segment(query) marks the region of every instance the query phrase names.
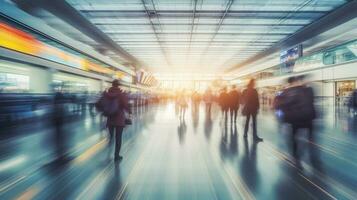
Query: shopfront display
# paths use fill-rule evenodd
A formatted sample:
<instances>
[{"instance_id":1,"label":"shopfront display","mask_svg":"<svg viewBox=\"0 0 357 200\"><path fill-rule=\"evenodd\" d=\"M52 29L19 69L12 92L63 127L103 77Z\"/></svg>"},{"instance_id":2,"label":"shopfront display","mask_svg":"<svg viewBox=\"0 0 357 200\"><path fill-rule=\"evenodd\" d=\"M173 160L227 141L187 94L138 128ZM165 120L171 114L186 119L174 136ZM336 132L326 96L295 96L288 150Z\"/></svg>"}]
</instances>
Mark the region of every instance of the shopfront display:
<instances>
[{"instance_id":1,"label":"shopfront display","mask_svg":"<svg viewBox=\"0 0 357 200\"><path fill-rule=\"evenodd\" d=\"M0 92L24 92L29 90L30 85L30 81L29 76L19 74L7 73L0 72Z\"/></svg>"},{"instance_id":2,"label":"shopfront display","mask_svg":"<svg viewBox=\"0 0 357 200\"><path fill-rule=\"evenodd\" d=\"M335 86L336 88L336 104L339 105L345 105L347 102L349 97L353 91L355 88L356 90L356 81L354 80L350 80L348 81L340 81L336 82Z\"/></svg>"}]
</instances>

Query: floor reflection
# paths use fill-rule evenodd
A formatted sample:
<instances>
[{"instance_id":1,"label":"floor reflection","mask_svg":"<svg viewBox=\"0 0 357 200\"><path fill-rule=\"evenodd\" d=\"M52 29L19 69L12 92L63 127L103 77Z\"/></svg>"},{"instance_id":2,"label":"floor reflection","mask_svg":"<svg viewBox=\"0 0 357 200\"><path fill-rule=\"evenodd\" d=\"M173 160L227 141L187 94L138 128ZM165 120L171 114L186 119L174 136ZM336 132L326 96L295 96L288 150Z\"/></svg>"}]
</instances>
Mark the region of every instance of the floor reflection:
<instances>
[{"instance_id":1,"label":"floor reflection","mask_svg":"<svg viewBox=\"0 0 357 200\"><path fill-rule=\"evenodd\" d=\"M249 143L247 138L243 138L244 149L242 158L240 162L241 167L240 168L240 174L243 179L245 183L253 193L257 192L257 188L259 187L260 181L260 173L258 172L257 165L257 158L258 160L257 153L257 147L259 143L260 142L251 141L251 145L249 148Z\"/></svg>"},{"instance_id":2,"label":"floor reflection","mask_svg":"<svg viewBox=\"0 0 357 200\"><path fill-rule=\"evenodd\" d=\"M114 167L110 175L108 180L104 186L103 195L101 198L104 199L117 199L119 196L124 197L125 195L125 191L123 187L123 182L121 176L120 164L118 163L114 163Z\"/></svg>"},{"instance_id":3,"label":"floor reflection","mask_svg":"<svg viewBox=\"0 0 357 200\"><path fill-rule=\"evenodd\" d=\"M209 111L207 109L205 113L204 129L204 133L207 140L209 140L211 136L212 132L213 123L212 122L211 112L207 112Z\"/></svg>"},{"instance_id":4,"label":"floor reflection","mask_svg":"<svg viewBox=\"0 0 357 200\"><path fill-rule=\"evenodd\" d=\"M231 155L237 155L238 151L238 134L237 127L236 123L230 125L231 131L231 133L229 145L229 151Z\"/></svg>"},{"instance_id":5,"label":"floor reflection","mask_svg":"<svg viewBox=\"0 0 357 200\"><path fill-rule=\"evenodd\" d=\"M315 169L321 173L324 174L324 171L323 166L321 160L320 152L315 146L313 143L310 142L306 145L308 145L307 151L310 163L314 169Z\"/></svg>"},{"instance_id":6,"label":"floor reflection","mask_svg":"<svg viewBox=\"0 0 357 200\"><path fill-rule=\"evenodd\" d=\"M195 102L193 103L192 104L192 124L194 132L195 133L197 133L197 129L199 124L199 113L200 115L199 111L200 113L199 103Z\"/></svg>"},{"instance_id":7,"label":"floor reflection","mask_svg":"<svg viewBox=\"0 0 357 200\"><path fill-rule=\"evenodd\" d=\"M179 142L181 145L184 144L185 137L187 130L187 128L186 123L184 118L180 118L179 125L177 128L178 138L179 138Z\"/></svg>"},{"instance_id":8,"label":"floor reflection","mask_svg":"<svg viewBox=\"0 0 357 200\"><path fill-rule=\"evenodd\" d=\"M221 130L221 136L219 150L220 150L220 154L223 160L227 159L229 157L229 153L228 136L228 132L227 134L228 129L228 125L227 121L225 121L222 123Z\"/></svg>"},{"instance_id":9,"label":"floor reflection","mask_svg":"<svg viewBox=\"0 0 357 200\"><path fill-rule=\"evenodd\" d=\"M123 162L115 163L106 156L110 149L106 144L94 151L89 149L104 138L98 136L78 151L77 158L85 152L91 156L80 162L72 162L76 157L68 162L54 162L31 174L31 178L24 178L24 183L14 184L8 192L0 193L0 199L13 199L39 183L40 187L34 199L176 199L221 199L231 199L240 195L239 187L243 187L257 199L333 199L327 193L337 199L350 199L356 195L354 190L357 178L355 134L356 128L356 119L350 116L341 120L348 128L341 124L336 128L324 123L332 119L316 119L316 140L310 142L303 132L298 133L297 141L301 155L298 160L301 166L293 162L290 147L287 142L292 141L286 125L278 123L273 113L266 111L259 114L258 130L266 140L260 143L254 142L251 137L243 138L244 118L239 115L237 123L222 119L220 110L215 105L210 113L206 111L203 104L193 109L186 119L175 115L175 103L145 107L137 109L133 125L127 127L123 136ZM8 144L2 143L3 157L10 153L15 157L21 154L34 159L37 155L29 150L35 150L41 154L53 148L50 144L43 151L37 149L39 143L48 144L44 137L54 132L47 130L45 136L25 137ZM82 142L89 136L93 136L99 129L98 120L92 119L67 127L71 143ZM25 167L13 169L22 175L26 168L32 168L26 162ZM0 192L6 186L6 182L1 181ZM9 177L0 172L0 178ZM0 169L4 166L4 162L0 160ZM83 194L82 198L78 198L78 194ZM90 127L87 123L94 123ZM93 131L92 135L87 131ZM72 133L77 135L72 137Z\"/></svg>"}]
</instances>

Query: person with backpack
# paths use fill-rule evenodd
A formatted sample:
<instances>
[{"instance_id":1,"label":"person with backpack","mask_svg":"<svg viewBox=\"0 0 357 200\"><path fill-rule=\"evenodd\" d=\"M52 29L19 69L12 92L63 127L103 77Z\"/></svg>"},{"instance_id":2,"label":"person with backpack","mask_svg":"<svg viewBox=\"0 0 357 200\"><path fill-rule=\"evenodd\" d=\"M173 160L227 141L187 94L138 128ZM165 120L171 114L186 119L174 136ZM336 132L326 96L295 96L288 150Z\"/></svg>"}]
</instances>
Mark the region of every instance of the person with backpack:
<instances>
[{"instance_id":1,"label":"person with backpack","mask_svg":"<svg viewBox=\"0 0 357 200\"><path fill-rule=\"evenodd\" d=\"M97 103L97 107L99 111L101 111L104 116L107 117L107 122L106 124L109 131L110 139L108 144L112 145L114 139L115 141L115 148L114 157L115 161L120 161L123 157L119 155L122 141L122 135L124 127L127 125L130 118L125 117L127 112L131 116L131 111L127 94L125 93L119 88L120 84L119 80L114 80L111 87L105 92Z\"/></svg>"},{"instance_id":2,"label":"person with backpack","mask_svg":"<svg viewBox=\"0 0 357 200\"><path fill-rule=\"evenodd\" d=\"M282 92L280 102L279 108L282 109L284 122L285 122L291 125L291 130L292 152L293 156L297 159L297 147L296 136L299 130L305 128L308 130L309 138L310 141L313 141L313 121L316 117L316 113L314 105L314 96L313 89L304 83L304 76L300 76L298 77L292 77L288 78L288 87Z\"/></svg>"},{"instance_id":3,"label":"person with backpack","mask_svg":"<svg viewBox=\"0 0 357 200\"><path fill-rule=\"evenodd\" d=\"M260 105L259 104L259 98L257 90L255 88L255 80L251 79L248 84L246 89L245 89L242 94L243 104L242 114L247 117L246 118L245 126L244 131L244 136L246 139L248 133L250 118L252 118L253 132L253 138L255 142L260 142L264 140L258 136L257 133L257 124L256 119Z\"/></svg>"}]
</instances>

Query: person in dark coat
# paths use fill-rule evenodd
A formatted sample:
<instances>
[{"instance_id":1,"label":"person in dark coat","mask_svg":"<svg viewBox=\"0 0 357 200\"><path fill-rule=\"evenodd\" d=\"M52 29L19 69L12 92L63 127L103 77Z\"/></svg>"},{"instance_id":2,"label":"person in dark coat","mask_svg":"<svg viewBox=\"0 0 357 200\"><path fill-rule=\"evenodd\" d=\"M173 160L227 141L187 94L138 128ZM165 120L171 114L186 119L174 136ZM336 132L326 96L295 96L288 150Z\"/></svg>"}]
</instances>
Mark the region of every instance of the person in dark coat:
<instances>
[{"instance_id":1,"label":"person in dark coat","mask_svg":"<svg viewBox=\"0 0 357 200\"><path fill-rule=\"evenodd\" d=\"M70 159L66 153L68 149L68 135L65 130L64 132L64 127L66 120L66 111L65 106L66 108L67 99L63 91L58 91L54 94L53 105L53 109L54 109L52 114L53 116L53 121L55 130L54 139L54 144L56 156L56 161L57 161L61 162L66 161Z\"/></svg>"},{"instance_id":2,"label":"person in dark coat","mask_svg":"<svg viewBox=\"0 0 357 200\"><path fill-rule=\"evenodd\" d=\"M253 139L256 141L263 141L263 139L257 136L257 132L256 117L258 113L259 107L259 99L257 90L255 88L255 80L251 79L248 84L246 89L244 90L242 94L243 100L243 105L242 114L247 117L246 118L245 126L244 131L244 137L247 137L247 135L249 127L250 118L252 118L253 130Z\"/></svg>"},{"instance_id":3,"label":"person in dark coat","mask_svg":"<svg viewBox=\"0 0 357 200\"><path fill-rule=\"evenodd\" d=\"M227 120L228 113L229 107L228 103L229 99L229 96L227 92L227 88L225 87L224 87L221 92L219 96L219 99L218 99L220 107L221 107L221 110L225 120Z\"/></svg>"},{"instance_id":4,"label":"person in dark coat","mask_svg":"<svg viewBox=\"0 0 357 200\"><path fill-rule=\"evenodd\" d=\"M307 128L310 142L314 140L313 135L313 121L316 117L316 111L314 105L314 94L312 88L304 84L304 76L300 76L298 77L290 77L288 80L289 86L283 91L280 106L283 112L285 122L291 125L292 149L293 156L296 158L297 156L297 146L296 137L297 133L300 129Z\"/></svg>"},{"instance_id":5,"label":"person in dark coat","mask_svg":"<svg viewBox=\"0 0 357 200\"><path fill-rule=\"evenodd\" d=\"M232 87L232 90L228 93L229 99L229 108L230 112L231 120L232 121L236 122L237 116L238 111L240 103L240 98L241 94L240 93L234 84Z\"/></svg>"},{"instance_id":6,"label":"person in dark coat","mask_svg":"<svg viewBox=\"0 0 357 200\"><path fill-rule=\"evenodd\" d=\"M118 104L119 106L117 111L114 115L108 116L107 121L107 126L109 130L110 138L110 143L111 145L115 136L115 150L114 154L115 158L115 161L121 160L122 156L119 155L121 147L122 139L122 133L124 128L126 124L126 113L127 113L131 114L131 110L130 108L127 94L122 91L119 87L120 84L118 80L113 80L112 85L104 95L106 95L110 98L114 98L118 100Z\"/></svg>"},{"instance_id":7,"label":"person in dark coat","mask_svg":"<svg viewBox=\"0 0 357 200\"><path fill-rule=\"evenodd\" d=\"M349 110L353 112L353 114L356 114L357 110L357 89L356 89L351 93L351 97L350 95L348 106L349 106Z\"/></svg>"},{"instance_id":8,"label":"person in dark coat","mask_svg":"<svg viewBox=\"0 0 357 200\"><path fill-rule=\"evenodd\" d=\"M206 105L206 111L210 116L211 112L212 103L214 99L214 95L213 95L211 90L209 87L204 94L203 99Z\"/></svg>"}]
</instances>

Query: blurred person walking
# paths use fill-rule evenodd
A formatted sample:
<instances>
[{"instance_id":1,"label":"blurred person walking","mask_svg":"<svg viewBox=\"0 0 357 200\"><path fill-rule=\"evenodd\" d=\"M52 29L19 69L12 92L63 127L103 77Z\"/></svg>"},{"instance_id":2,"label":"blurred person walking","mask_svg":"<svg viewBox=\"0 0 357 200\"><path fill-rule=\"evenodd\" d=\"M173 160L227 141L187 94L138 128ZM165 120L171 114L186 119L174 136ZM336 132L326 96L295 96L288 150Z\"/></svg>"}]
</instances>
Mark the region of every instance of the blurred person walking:
<instances>
[{"instance_id":1,"label":"blurred person walking","mask_svg":"<svg viewBox=\"0 0 357 200\"><path fill-rule=\"evenodd\" d=\"M89 111L91 116L94 117L95 115L95 105L99 98L100 98L100 94L96 93L90 93L92 94L88 94L87 101L87 102L89 106Z\"/></svg>"},{"instance_id":2,"label":"blurred person walking","mask_svg":"<svg viewBox=\"0 0 357 200\"><path fill-rule=\"evenodd\" d=\"M126 116L127 113L131 115L131 109L129 103L127 94L122 91L119 87L121 83L117 80L112 81L112 87L109 88L107 92L105 92L97 104L98 109L102 111L107 118L107 125L109 132L110 137L109 141L110 147L115 140L115 144L114 159L116 161L120 161L123 157L119 155L120 151L122 142L122 134L125 126L132 123L130 120L131 116L128 119Z\"/></svg>"},{"instance_id":3,"label":"blurred person walking","mask_svg":"<svg viewBox=\"0 0 357 200\"><path fill-rule=\"evenodd\" d=\"M229 96L227 92L227 88L225 86L221 91L221 92L218 99L219 104L221 108L223 118L225 119L223 120L227 120L228 113L229 107Z\"/></svg>"},{"instance_id":4,"label":"blurred person walking","mask_svg":"<svg viewBox=\"0 0 357 200\"><path fill-rule=\"evenodd\" d=\"M246 118L244 132L244 137L247 137L247 135L249 127L250 118L252 118L253 134L253 139L258 142L263 141L263 139L257 136L257 123L256 119L260 105L259 104L259 99L257 90L255 88L255 80L251 79L248 84L246 89L245 89L242 94L243 104L242 114L247 117Z\"/></svg>"},{"instance_id":5,"label":"blurred person walking","mask_svg":"<svg viewBox=\"0 0 357 200\"><path fill-rule=\"evenodd\" d=\"M233 85L231 90L228 94L229 98L229 106L231 121L234 122L232 121L236 122L238 112L240 103L240 99L241 95L239 91L236 87L237 86Z\"/></svg>"},{"instance_id":6,"label":"blurred person walking","mask_svg":"<svg viewBox=\"0 0 357 200\"><path fill-rule=\"evenodd\" d=\"M199 108L199 106L201 99L200 95L197 91L193 91L195 92L192 94L192 105L193 103L192 107L192 111L195 113L198 112Z\"/></svg>"},{"instance_id":7,"label":"blurred person walking","mask_svg":"<svg viewBox=\"0 0 357 200\"><path fill-rule=\"evenodd\" d=\"M195 91L192 96L192 99L193 103L197 105L198 106L201 100L200 94L196 91Z\"/></svg>"},{"instance_id":8,"label":"blurred person walking","mask_svg":"<svg viewBox=\"0 0 357 200\"><path fill-rule=\"evenodd\" d=\"M351 94L349 101L349 106L350 112L352 109L353 114L357 114L357 89L355 89Z\"/></svg>"},{"instance_id":9,"label":"blurred person walking","mask_svg":"<svg viewBox=\"0 0 357 200\"><path fill-rule=\"evenodd\" d=\"M285 122L291 125L292 154L296 158L298 157L297 150L297 144L296 137L299 130L305 128L308 130L309 140L312 141L314 140L313 133L313 121L316 117L316 113L314 105L314 96L313 89L305 84L303 75L298 77L292 77L288 78L288 86L282 93L280 98L280 102L278 107L281 108L283 114L283 118Z\"/></svg>"},{"instance_id":10,"label":"blurred person walking","mask_svg":"<svg viewBox=\"0 0 357 200\"><path fill-rule=\"evenodd\" d=\"M179 117L183 119L185 118L186 108L187 110L188 104L186 96L185 90L182 90L178 95L177 104L178 102L179 110Z\"/></svg>"},{"instance_id":11,"label":"blurred person walking","mask_svg":"<svg viewBox=\"0 0 357 200\"><path fill-rule=\"evenodd\" d=\"M214 97L210 88L208 88L205 92L203 98L204 101L206 106L206 110L207 114L211 115L210 114L211 112L211 108Z\"/></svg>"},{"instance_id":12,"label":"blurred person walking","mask_svg":"<svg viewBox=\"0 0 357 200\"><path fill-rule=\"evenodd\" d=\"M66 104L68 101L63 91L58 91L54 93L53 106L53 112L52 114L53 118L53 122L55 130L54 139L53 137L54 142L56 158L56 161L63 162L67 161L69 159L67 153L67 151L68 135L64 129L64 127L66 119Z\"/></svg>"}]
</instances>

